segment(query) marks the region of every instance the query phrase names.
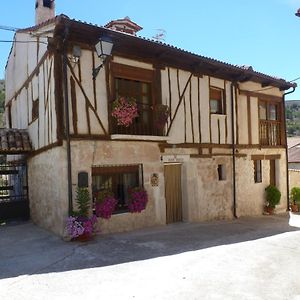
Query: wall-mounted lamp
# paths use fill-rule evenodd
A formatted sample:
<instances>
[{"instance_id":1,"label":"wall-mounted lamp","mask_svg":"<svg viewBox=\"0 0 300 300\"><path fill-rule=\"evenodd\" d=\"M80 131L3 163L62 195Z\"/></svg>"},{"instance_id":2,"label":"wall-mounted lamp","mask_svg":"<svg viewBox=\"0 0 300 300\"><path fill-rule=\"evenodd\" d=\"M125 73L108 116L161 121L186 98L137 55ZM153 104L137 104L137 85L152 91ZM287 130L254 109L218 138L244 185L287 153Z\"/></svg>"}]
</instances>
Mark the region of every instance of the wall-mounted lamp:
<instances>
[{"instance_id":1,"label":"wall-mounted lamp","mask_svg":"<svg viewBox=\"0 0 300 300\"><path fill-rule=\"evenodd\" d=\"M111 55L113 44L112 40L108 37L101 37L95 46L98 57L102 60L102 62L98 67L93 69L93 79L95 79L98 74L100 70L104 65L106 58Z\"/></svg>"}]
</instances>

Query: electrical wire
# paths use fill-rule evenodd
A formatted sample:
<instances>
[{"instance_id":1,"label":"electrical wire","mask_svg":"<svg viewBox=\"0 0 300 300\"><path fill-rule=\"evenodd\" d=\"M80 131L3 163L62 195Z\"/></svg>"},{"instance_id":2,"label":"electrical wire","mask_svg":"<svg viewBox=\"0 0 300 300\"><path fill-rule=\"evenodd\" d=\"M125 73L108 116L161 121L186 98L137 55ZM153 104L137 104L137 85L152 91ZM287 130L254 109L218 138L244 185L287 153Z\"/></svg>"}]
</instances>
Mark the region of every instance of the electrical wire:
<instances>
[{"instance_id":1,"label":"electrical wire","mask_svg":"<svg viewBox=\"0 0 300 300\"><path fill-rule=\"evenodd\" d=\"M47 45L49 44L47 42L39 41L21 41L5 40L0 40L0 44L1 42L4 43L41 43Z\"/></svg>"}]
</instances>

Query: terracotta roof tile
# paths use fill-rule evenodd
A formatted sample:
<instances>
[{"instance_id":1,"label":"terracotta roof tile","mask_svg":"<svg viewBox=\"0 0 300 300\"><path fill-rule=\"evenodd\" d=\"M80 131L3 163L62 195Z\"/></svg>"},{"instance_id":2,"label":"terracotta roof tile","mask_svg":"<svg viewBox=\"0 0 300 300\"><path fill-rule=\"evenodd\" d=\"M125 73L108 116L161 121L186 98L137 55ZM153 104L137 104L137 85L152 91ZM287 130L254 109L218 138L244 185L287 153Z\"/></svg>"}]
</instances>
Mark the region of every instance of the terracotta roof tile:
<instances>
[{"instance_id":1,"label":"terracotta roof tile","mask_svg":"<svg viewBox=\"0 0 300 300\"><path fill-rule=\"evenodd\" d=\"M30 143L29 136L27 130L23 129L7 129L1 128L0 131L0 152L1 152L5 154L9 154L24 153L32 151L32 148Z\"/></svg>"}]
</instances>

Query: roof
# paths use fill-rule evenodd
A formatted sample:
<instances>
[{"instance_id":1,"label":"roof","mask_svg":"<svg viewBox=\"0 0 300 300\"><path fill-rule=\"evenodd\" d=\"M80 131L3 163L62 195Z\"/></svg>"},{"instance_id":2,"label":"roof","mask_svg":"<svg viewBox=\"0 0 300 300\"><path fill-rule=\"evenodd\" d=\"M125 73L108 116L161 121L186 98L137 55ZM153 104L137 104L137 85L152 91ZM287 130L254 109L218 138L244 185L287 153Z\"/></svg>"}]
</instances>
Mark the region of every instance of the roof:
<instances>
[{"instance_id":1,"label":"roof","mask_svg":"<svg viewBox=\"0 0 300 300\"><path fill-rule=\"evenodd\" d=\"M29 139L29 136L27 130L23 129L7 129L1 128L0 131L0 153L3 154L16 154L27 153L33 150L32 149Z\"/></svg>"},{"instance_id":2,"label":"roof","mask_svg":"<svg viewBox=\"0 0 300 300\"><path fill-rule=\"evenodd\" d=\"M300 144L300 137L288 137L287 140L287 148L289 149L296 146L296 145Z\"/></svg>"},{"instance_id":3,"label":"roof","mask_svg":"<svg viewBox=\"0 0 300 300\"><path fill-rule=\"evenodd\" d=\"M273 86L277 87L281 90L286 90L292 87L296 87L298 84L289 82L283 79L267 75L256 71L251 67L234 65L187 51L169 44L163 43L159 41L112 30L98 25L85 22L79 20L71 19L65 15L59 15L54 18L36 26L20 30L21 32L28 31L34 31L53 22L56 24L55 31L55 35L63 35L65 31L65 26L69 26L69 39L74 41L92 44L96 44L96 42L101 35L106 35L110 37L114 44L113 53L120 53L142 57L157 63L158 62L172 66L176 66L183 69L196 73L212 76L238 82L251 81L261 83L263 87L268 86Z\"/></svg>"}]
</instances>

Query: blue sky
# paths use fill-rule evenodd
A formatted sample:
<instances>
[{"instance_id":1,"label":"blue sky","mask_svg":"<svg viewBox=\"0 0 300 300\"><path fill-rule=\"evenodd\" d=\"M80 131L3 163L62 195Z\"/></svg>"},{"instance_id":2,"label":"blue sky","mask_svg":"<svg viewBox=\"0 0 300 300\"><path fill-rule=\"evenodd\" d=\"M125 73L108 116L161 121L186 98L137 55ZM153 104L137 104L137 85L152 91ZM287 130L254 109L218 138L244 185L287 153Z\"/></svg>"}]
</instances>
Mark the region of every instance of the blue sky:
<instances>
[{"instance_id":1,"label":"blue sky","mask_svg":"<svg viewBox=\"0 0 300 300\"><path fill-rule=\"evenodd\" d=\"M300 18L295 16L295 12L300 6L300 0L189 0L185 1L179 0L150 1L128 0L101 1L97 0L56 0L56 14L65 14L72 18L100 25L104 25L111 20L128 16L145 29L139 32L141 36L151 38L158 32L157 28L166 30L165 42L195 53L221 60L230 63L240 65L250 65L257 71L270 75L290 80L300 77ZM0 26L7 26L21 28L32 26L34 22L34 8L35 0L12 0L1 3L1 13ZM11 44L0 42L0 78L4 78L4 70ZM0 30L0 40L12 40L13 32ZM286 99L300 99L300 87L294 92ZM300 85L300 79L296 82Z\"/></svg>"}]
</instances>

